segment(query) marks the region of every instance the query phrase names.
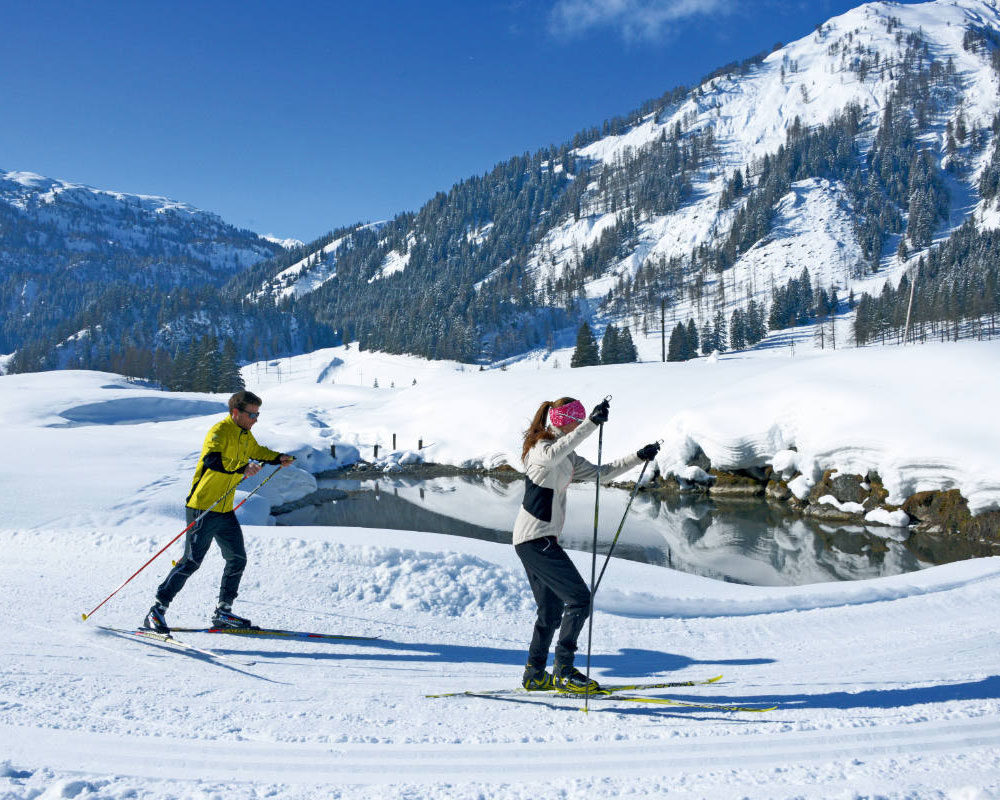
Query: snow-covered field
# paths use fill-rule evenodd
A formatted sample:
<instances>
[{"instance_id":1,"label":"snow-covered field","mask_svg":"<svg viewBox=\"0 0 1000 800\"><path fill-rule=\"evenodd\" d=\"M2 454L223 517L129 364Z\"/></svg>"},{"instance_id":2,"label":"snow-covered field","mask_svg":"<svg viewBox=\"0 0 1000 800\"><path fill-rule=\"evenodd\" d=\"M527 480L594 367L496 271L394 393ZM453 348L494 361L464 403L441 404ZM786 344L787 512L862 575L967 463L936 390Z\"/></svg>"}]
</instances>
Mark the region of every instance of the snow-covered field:
<instances>
[{"instance_id":1,"label":"snow-covered field","mask_svg":"<svg viewBox=\"0 0 1000 800\"><path fill-rule=\"evenodd\" d=\"M337 348L245 370L249 387L264 397L258 440L301 457L241 509L250 560L235 609L268 626L381 637L374 641L329 643L187 635L187 641L230 657L216 662L103 633L97 625L136 626L179 546L157 560L85 623L86 613L183 528L182 504L204 433L224 409L224 396L165 394L101 373L67 372L0 376L5 451L0 480L5 516L0 541L0 798L226 798L851 797L1000 797L1000 638L992 611L1000 600L1000 559L982 559L867 581L786 587L741 586L615 559L598 594L592 671L609 682L725 676L718 684L655 693L683 700L779 706L775 712L751 714L594 700L586 715L577 701L546 696L428 699L426 693L517 685L533 620L531 596L512 548L488 542L404 531L267 525L269 505L310 492L314 472L355 455L371 460L373 444L411 452L422 438L428 460L452 463L515 463L520 432L539 401L573 393L590 406L606 394L614 395L602 455L612 458L655 438L665 439L661 468L678 465L694 441L721 467L763 461L794 446L803 465L879 470L896 493L957 485L979 510L1000 507L1000 436L992 413L1000 386L1000 343L971 343L825 352L773 350L677 364L646 363L571 370L528 359L501 372ZM173 625L202 625L213 607L222 560L214 550L169 609ZM589 555L575 553L582 571L589 571ZM596 458L596 440L582 454Z\"/></svg>"}]
</instances>

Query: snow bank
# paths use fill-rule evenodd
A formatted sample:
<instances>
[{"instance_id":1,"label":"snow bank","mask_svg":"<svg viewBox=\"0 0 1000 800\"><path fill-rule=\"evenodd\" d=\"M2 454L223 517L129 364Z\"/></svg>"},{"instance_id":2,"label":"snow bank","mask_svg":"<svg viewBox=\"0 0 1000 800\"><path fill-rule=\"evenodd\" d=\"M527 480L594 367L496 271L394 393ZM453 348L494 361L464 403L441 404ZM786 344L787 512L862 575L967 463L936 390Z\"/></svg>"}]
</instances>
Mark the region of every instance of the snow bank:
<instances>
[{"instance_id":1,"label":"snow bank","mask_svg":"<svg viewBox=\"0 0 1000 800\"><path fill-rule=\"evenodd\" d=\"M334 556L349 568L347 578L330 585L333 602L348 600L365 604L379 604L400 611L418 611L447 616L494 616L499 614L528 613L535 607L524 575L477 557L459 552L422 552L405 549L377 547L364 547L359 550L339 550Z\"/></svg>"}]
</instances>

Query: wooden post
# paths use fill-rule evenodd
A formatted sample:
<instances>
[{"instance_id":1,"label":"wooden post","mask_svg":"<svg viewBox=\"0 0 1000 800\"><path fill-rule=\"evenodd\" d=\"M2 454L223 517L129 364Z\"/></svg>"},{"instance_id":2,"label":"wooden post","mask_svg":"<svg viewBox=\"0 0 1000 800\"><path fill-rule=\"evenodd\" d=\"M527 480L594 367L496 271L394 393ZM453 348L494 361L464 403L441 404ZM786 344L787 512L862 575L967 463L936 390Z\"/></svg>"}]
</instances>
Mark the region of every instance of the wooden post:
<instances>
[{"instance_id":1,"label":"wooden post","mask_svg":"<svg viewBox=\"0 0 1000 800\"><path fill-rule=\"evenodd\" d=\"M397 442L397 438L395 433L393 433L392 436L392 448L394 452L396 450Z\"/></svg>"},{"instance_id":2,"label":"wooden post","mask_svg":"<svg viewBox=\"0 0 1000 800\"><path fill-rule=\"evenodd\" d=\"M423 443L422 438L420 439L418 439L418 450L422 450L423 446Z\"/></svg>"},{"instance_id":3,"label":"wooden post","mask_svg":"<svg viewBox=\"0 0 1000 800\"><path fill-rule=\"evenodd\" d=\"M376 443L374 446L374 458L378 458L379 445Z\"/></svg>"},{"instance_id":4,"label":"wooden post","mask_svg":"<svg viewBox=\"0 0 1000 800\"><path fill-rule=\"evenodd\" d=\"M331 457L336 458L336 446L335 444L331 444L330 449L330 453Z\"/></svg>"}]
</instances>

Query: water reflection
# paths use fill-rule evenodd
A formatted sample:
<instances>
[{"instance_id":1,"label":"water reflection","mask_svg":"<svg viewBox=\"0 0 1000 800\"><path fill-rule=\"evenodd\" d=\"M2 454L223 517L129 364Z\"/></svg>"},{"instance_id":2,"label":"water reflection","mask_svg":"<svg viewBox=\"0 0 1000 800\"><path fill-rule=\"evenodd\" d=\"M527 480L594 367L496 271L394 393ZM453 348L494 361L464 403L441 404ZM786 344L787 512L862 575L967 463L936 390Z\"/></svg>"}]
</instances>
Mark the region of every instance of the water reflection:
<instances>
[{"instance_id":1,"label":"water reflection","mask_svg":"<svg viewBox=\"0 0 1000 800\"><path fill-rule=\"evenodd\" d=\"M716 502L703 498L682 497L666 499L642 493L636 497L615 550L615 556L728 581L758 585L794 585L841 580L854 580L910 572L930 565L917 559L903 543L885 537L891 529L822 523L791 516L761 500ZM338 490L340 499L297 509L277 516L278 524L371 527L436 532L510 543L512 525L523 495L522 483L472 477L437 478L426 480L385 477L369 481L321 481L320 488ZM561 541L566 548L590 552L593 535L594 486L575 484L570 487L566 526ZM628 492L602 488L597 551L606 553L627 505Z\"/></svg>"}]
</instances>

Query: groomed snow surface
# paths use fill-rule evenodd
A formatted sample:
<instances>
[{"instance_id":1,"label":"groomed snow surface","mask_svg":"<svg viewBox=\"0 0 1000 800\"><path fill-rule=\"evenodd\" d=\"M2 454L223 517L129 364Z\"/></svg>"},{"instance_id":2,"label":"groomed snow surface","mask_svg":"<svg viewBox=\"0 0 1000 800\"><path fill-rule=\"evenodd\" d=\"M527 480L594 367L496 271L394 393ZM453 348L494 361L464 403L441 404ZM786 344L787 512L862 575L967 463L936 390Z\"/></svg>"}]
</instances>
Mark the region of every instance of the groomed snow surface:
<instances>
[{"instance_id":1,"label":"groomed snow surface","mask_svg":"<svg viewBox=\"0 0 1000 800\"><path fill-rule=\"evenodd\" d=\"M261 442L300 458L241 509L250 559L235 610L269 626L381 637L370 641L328 643L186 634L186 642L227 655L227 662L171 651L101 632L97 625L138 625L180 545L170 549L85 623L82 616L185 527L181 510L204 433L224 411L224 396L162 393L104 373L66 372L0 377L6 455L0 473L5 525L0 536L0 798L282 798L915 797L1000 798L1000 558L968 561L875 580L787 587L745 587L615 558L597 595L592 672L606 682L725 677L717 684L654 693L682 700L779 706L774 712L751 714L594 700L584 715L581 701L542 696L428 699L428 693L516 686L533 622L533 601L512 547L455 537L390 530L268 525L268 507L312 491L312 473L342 462L398 441L398 449L446 463L515 463L520 432L539 401L571 393L590 405L613 394L602 457L612 458L656 438L666 439L659 466L669 470L696 441L718 466L765 462L779 454L819 468L879 469L900 493L956 485L983 510L1000 504L997 428L992 413L1000 385L997 342L820 352L773 350L677 364L648 363L570 370L532 361L489 372L341 348L245 369L248 385L265 399L255 434ZM223 561L215 548L168 611L175 625L204 625L213 606ZM589 555L573 553L582 572L589 575ZM596 459L596 440L581 450Z\"/></svg>"}]
</instances>

